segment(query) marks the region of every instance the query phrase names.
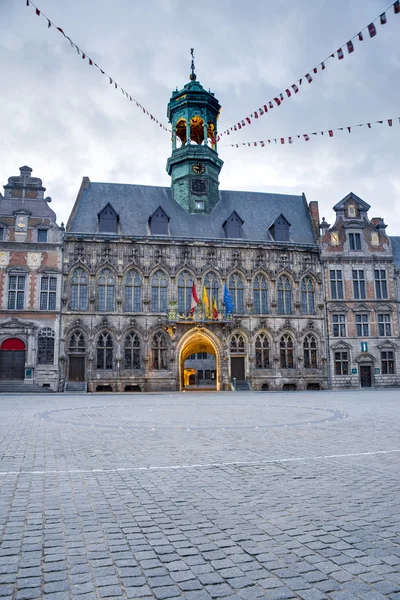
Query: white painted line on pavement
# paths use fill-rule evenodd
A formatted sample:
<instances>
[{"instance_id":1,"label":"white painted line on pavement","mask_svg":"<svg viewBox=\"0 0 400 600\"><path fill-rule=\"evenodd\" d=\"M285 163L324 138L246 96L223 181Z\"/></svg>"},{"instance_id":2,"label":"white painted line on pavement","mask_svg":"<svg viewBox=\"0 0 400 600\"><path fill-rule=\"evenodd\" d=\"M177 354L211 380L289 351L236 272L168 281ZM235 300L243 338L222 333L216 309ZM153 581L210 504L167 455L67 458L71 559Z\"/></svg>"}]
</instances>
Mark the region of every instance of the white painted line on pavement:
<instances>
[{"instance_id":1,"label":"white painted line on pavement","mask_svg":"<svg viewBox=\"0 0 400 600\"><path fill-rule=\"evenodd\" d=\"M84 469L52 470L16 471L6 471L0 472L0 476L17 475L35 475L37 474L44 475L75 474L111 473L158 470L172 470L217 467L218 468L228 466L256 466L266 464L313 461L333 459L337 458L358 457L390 454L395 453L400 453L400 449L394 449L392 450L383 450L354 453L299 457L272 459L248 461L241 461L221 462L197 464L183 465L162 465L135 467Z\"/></svg>"}]
</instances>

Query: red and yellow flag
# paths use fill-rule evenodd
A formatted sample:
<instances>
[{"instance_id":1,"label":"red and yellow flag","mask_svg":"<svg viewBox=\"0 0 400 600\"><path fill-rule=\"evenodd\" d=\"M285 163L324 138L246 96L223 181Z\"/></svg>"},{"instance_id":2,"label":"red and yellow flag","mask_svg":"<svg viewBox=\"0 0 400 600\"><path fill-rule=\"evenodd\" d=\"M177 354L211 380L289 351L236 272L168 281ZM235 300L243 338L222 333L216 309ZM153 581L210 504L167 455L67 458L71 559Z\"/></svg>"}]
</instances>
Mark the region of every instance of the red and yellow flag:
<instances>
[{"instance_id":1,"label":"red and yellow flag","mask_svg":"<svg viewBox=\"0 0 400 600\"><path fill-rule=\"evenodd\" d=\"M214 296L213 303L213 318L216 319L217 319L219 315L217 307L217 301L215 297Z\"/></svg>"}]
</instances>

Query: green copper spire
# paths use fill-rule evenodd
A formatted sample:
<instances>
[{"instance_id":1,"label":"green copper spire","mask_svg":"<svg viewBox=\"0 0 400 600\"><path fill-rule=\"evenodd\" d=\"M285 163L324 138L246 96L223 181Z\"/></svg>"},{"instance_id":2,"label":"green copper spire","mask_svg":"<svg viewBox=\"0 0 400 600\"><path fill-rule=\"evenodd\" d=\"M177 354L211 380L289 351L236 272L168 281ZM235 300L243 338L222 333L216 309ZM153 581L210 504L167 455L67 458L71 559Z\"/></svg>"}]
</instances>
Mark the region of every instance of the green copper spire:
<instances>
[{"instance_id":1,"label":"green copper spire","mask_svg":"<svg viewBox=\"0 0 400 600\"><path fill-rule=\"evenodd\" d=\"M168 105L167 115L172 127L172 153L167 162L167 171L171 178L171 186L174 199L189 212L210 213L219 200L219 174L224 162L218 157L216 140L217 134L217 122L221 106L213 93L206 91L197 79L195 72L194 55L194 49L191 48L191 69L190 80L182 90L173 92Z\"/></svg>"}]
</instances>

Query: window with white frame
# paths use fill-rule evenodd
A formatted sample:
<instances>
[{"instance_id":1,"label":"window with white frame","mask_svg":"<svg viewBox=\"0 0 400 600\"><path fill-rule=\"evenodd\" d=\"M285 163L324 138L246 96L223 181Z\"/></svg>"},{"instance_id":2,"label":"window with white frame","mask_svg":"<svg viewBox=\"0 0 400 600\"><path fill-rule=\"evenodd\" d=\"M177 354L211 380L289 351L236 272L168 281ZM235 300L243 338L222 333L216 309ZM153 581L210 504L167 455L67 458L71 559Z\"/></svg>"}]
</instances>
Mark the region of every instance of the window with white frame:
<instances>
[{"instance_id":1,"label":"window with white frame","mask_svg":"<svg viewBox=\"0 0 400 600\"><path fill-rule=\"evenodd\" d=\"M335 361L334 359L335 365L335 375L349 375L349 360L347 351L337 351L334 353Z\"/></svg>"},{"instance_id":2,"label":"window with white frame","mask_svg":"<svg viewBox=\"0 0 400 600\"><path fill-rule=\"evenodd\" d=\"M368 337L369 335L369 314L356 314L356 331L357 337Z\"/></svg>"},{"instance_id":3,"label":"window with white frame","mask_svg":"<svg viewBox=\"0 0 400 600\"><path fill-rule=\"evenodd\" d=\"M366 299L365 286L365 279L364 270L353 269L352 272L353 285L353 289L354 299Z\"/></svg>"},{"instance_id":4,"label":"window with white frame","mask_svg":"<svg viewBox=\"0 0 400 600\"><path fill-rule=\"evenodd\" d=\"M378 316L378 326L379 336L391 336L392 334L391 314L389 313L379 313Z\"/></svg>"},{"instance_id":5,"label":"window with white frame","mask_svg":"<svg viewBox=\"0 0 400 600\"><path fill-rule=\"evenodd\" d=\"M333 314L332 317L332 324L333 336L336 337L346 337L346 314Z\"/></svg>"},{"instance_id":6,"label":"window with white frame","mask_svg":"<svg viewBox=\"0 0 400 600\"><path fill-rule=\"evenodd\" d=\"M390 350L386 350L381 352L381 370L382 374L394 374L395 372L394 353L395 352Z\"/></svg>"},{"instance_id":7,"label":"window with white frame","mask_svg":"<svg viewBox=\"0 0 400 600\"><path fill-rule=\"evenodd\" d=\"M343 299L343 288L342 271L337 269L330 269L330 283L331 299Z\"/></svg>"},{"instance_id":8,"label":"window with white frame","mask_svg":"<svg viewBox=\"0 0 400 600\"><path fill-rule=\"evenodd\" d=\"M374 269L375 288L376 298L379 299L385 299L388 297L387 286L386 271L383 269Z\"/></svg>"},{"instance_id":9,"label":"window with white frame","mask_svg":"<svg viewBox=\"0 0 400 600\"><path fill-rule=\"evenodd\" d=\"M40 310L44 311L56 309L56 299L57 281L57 277L46 276L41 277L40 303Z\"/></svg>"},{"instance_id":10,"label":"window with white frame","mask_svg":"<svg viewBox=\"0 0 400 600\"><path fill-rule=\"evenodd\" d=\"M25 281L25 275L10 274L9 279L8 306L8 310L22 310L24 307Z\"/></svg>"},{"instance_id":11,"label":"window with white frame","mask_svg":"<svg viewBox=\"0 0 400 600\"><path fill-rule=\"evenodd\" d=\"M349 233L349 244L350 250L361 250L361 234L359 233Z\"/></svg>"}]
</instances>

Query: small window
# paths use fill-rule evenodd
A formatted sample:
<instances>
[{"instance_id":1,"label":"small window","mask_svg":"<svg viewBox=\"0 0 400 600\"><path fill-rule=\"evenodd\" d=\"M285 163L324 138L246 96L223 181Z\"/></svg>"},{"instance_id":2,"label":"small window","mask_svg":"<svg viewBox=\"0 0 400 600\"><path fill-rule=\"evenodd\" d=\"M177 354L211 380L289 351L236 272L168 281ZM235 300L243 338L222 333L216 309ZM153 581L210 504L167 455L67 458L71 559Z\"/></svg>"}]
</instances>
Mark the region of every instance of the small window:
<instances>
[{"instance_id":1,"label":"small window","mask_svg":"<svg viewBox=\"0 0 400 600\"><path fill-rule=\"evenodd\" d=\"M277 241L290 241L289 234L289 229L291 225L287 219L281 214L275 221L269 229L271 233L274 240Z\"/></svg>"},{"instance_id":2,"label":"small window","mask_svg":"<svg viewBox=\"0 0 400 600\"><path fill-rule=\"evenodd\" d=\"M345 337L346 335L346 315L344 314L335 314L332 316L333 332L333 336L336 337Z\"/></svg>"},{"instance_id":3,"label":"small window","mask_svg":"<svg viewBox=\"0 0 400 600\"><path fill-rule=\"evenodd\" d=\"M365 284L365 279L364 270L356 270L352 270L353 286L354 299L366 299Z\"/></svg>"},{"instance_id":4,"label":"small window","mask_svg":"<svg viewBox=\"0 0 400 600\"><path fill-rule=\"evenodd\" d=\"M361 235L358 233L350 233L349 236L349 242L350 250L361 250Z\"/></svg>"},{"instance_id":5,"label":"small window","mask_svg":"<svg viewBox=\"0 0 400 600\"><path fill-rule=\"evenodd\" d=\"M378 314L378 320L379 336L390 336L392 335L391 330L392 330L391 323L391 317L390 313L385 314L385 313L381 314Z\"/></svg>"},{"instance_id":6,"label":"small window","mask_svg":"<svg viewBox=\"0 0 400 600\"><path fill-rule=\"evenodd\" d=\"M335 374L338 375L348 375L349 371L349 367L348 352L346 351L338 351L340 352L335 352Z\"/></svg>"},{"instance_id":7,"label":"small window","mask_svg":"<svg viewBox=\"0 0 400 600\"><path fill-rule=\"evenodd\" d=\"M38 229L37 234L37 241L40 242L47 242L48 233L47 229Z\"/></svg>"},{"instance_id":8,"label":"small window","mask_svg":"<svg viewBox=\"0 0 400 600\"><path fill-rule=\"evenodd\" d=\"M356 329L357 337L368 337L369 335L369 315L367 314L357 314L356 317Z\"/></svg>"},{"instance_id":9,"label":"small window","mask_svg":"<svg viewBox=\"0 0 400 600\"><path fill-rule=\"evenodd\" d=\"M149 221L151 233L153 235L168 235L168 226L169 218L161 207L160 207L150 216Z\"/></svg>"},{"instance_id":10,"label":"small window","mask_svg":"<svg viewBox=\"0 0 400 600\"><path fill-rule=\"evenodd\" d=\"M0 227L0 241L3 241L4 239L4 228L2 227Z\"/></svg>"},{"instance_id":11,"label":"small window","mask_svg":"<svg viewBox=\"0 0 400 600\"><path fill-rule=\"evenodd\" d=\"M98 215L99 221L99 231L106 233L117 233L118 215L109 202L102 210Z\"/></svg>"},{"instance_id":12,"label":"small window","mask_svg":"<svg viewBox=\"0 0 400 600\"><path fill-rule=\"evenodd\" d=\"M381 354L381 362L382 374L394 374L395 372L394 359L394 352L392 351L382 351Z\"/></svg>"},{"instance_id":13,"label":"small window","mask_svg":"<svg viewBox=\"0 0 400 600\"><path fill-rule=\"evenodd\" d=\"M242 229L243 221L235 211L234 211L228 219L224 222L223 227L225 234L227 238L242 238L243 234Z\"/></svg>"},{"instance_id":14,"label":"small window","mask_svg":"<svg viewBox=\"0 0 400 600\"><path fill-rule=\"evenodd\" d=\"M343 289L342 270L331 269L330 272L330 277L331 299L343 299Z\"/></svg>"}]
</instances>

